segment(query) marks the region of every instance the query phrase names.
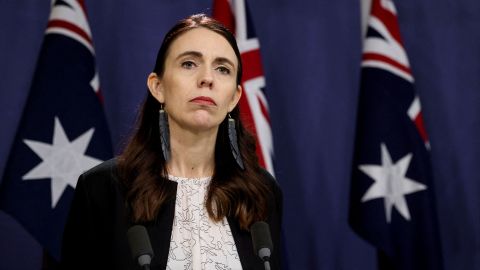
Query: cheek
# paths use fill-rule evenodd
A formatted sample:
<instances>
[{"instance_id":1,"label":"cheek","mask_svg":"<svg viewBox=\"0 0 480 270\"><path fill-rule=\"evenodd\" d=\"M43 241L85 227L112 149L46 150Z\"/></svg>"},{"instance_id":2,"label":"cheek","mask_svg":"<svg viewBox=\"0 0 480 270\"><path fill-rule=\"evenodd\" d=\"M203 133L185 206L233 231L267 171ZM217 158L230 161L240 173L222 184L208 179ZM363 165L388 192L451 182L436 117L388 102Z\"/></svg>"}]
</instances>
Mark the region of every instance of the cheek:
<instances>
[{"instance_id":1,"label":"cheek","mask_svg":"<svg viewBox=\"0 0 480 270\"><path fill-rule=\"evenodd\" d=\"M228 95L227 102L227 106L231 107L229 108L230 110L234 108L237 103L238 105L239 99L237 102L237 95L236 88Z\"/></svg>"},{"instance_id":2,"label":"cheek","mask_svg":"<svg viewBox=\"0 0 480 270\"><path fill-rule=\"evenodd\" d=\"M233 99L232 95L229 94L222 97L222 105L220 107L222 112L226 112L230 110L230 108L232 105L232 99Z\"/></svg>"},{"instance_id":3,"label":"cheek","mask_svg":"<svg viewBox=\"0 0 480 270\"><path fill-rule=\"evenodd\" d=\"M178 103L179 101L185 94L186 87L182 84L182 80L175 80L172 78L165 82L164 87L165 104L174 103Z\"/></svg>"}]
</instances>

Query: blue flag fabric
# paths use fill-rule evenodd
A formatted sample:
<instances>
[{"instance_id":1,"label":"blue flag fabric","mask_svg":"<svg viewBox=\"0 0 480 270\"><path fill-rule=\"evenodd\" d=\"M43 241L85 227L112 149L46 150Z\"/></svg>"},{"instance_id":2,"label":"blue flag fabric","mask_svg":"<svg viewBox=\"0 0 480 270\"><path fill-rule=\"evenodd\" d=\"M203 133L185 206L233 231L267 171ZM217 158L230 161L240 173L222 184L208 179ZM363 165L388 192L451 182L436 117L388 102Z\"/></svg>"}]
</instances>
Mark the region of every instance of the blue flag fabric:
<instances>
[{"instance_id":1,"label":"blue flag fabric","mask_svg":"<svg viewBox=\"0 0 480 270\"><path fill-rule=\"evenodd\" d=\"M431 170L429 152L430 145L423 124L420 102L414 88L414 81L409 67L408 58L402 45L395 7L392 1L373 0L364 47L355 149L351 188L349 222L354 231L378 250L380 255L379 262L380 269L443 269L440 240L435 206L434 187Z\"/></svg>"},{"instance_id":2,"label":"blue flag fabric","mask_svg":"<svg viewBox=\"0 0 480 270\"><path fill-rule=\"evenodd\" d=\"M102 105L92 41L83 0L62 0L54 3L28 98L9 158L0 190L0 207L23 225L54 258L59 258L62 233L70 204L79 174L112 156L112 147Z\"/></svg>"}]
</instances>

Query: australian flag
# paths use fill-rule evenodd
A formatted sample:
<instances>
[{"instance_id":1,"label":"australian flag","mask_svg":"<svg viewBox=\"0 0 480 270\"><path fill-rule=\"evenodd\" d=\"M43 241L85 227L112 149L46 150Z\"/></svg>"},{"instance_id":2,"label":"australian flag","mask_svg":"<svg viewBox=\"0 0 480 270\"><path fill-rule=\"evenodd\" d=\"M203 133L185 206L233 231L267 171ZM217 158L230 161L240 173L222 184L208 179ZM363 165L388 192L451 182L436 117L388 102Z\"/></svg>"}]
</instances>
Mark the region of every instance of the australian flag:
<instances>
[{"instance_id":1,"label":"australian flag","mask_svg":"<svg viewBox=\"0 0 480 270\"><path fill-rule=\"evenodd\" d=\"M422 117L420 100L414 89L414 82L409 63L401 38L394 3L389 0L373 0L364 47L355 149L351 188L349 222L354 231L378 250L380 269L424 270L433 269L443 269L435 203L434 190L429 154L430 146L423 122Z\"/></svg>"},{"instance_id":2,"label":"australian flag","mask_svg":"<svg viewBox=\"0 0 480 270\"><path fill-rule=\"evenodd\" d=\"M274 176L273 157L273 142L268 105L265 93L265 78L263 74L260 51L260 44L255 32L248 5L246 0L213 0L213 17L222 23L235 34L237 42L241 55L243 67L243 76L242 80L243 94L239 102L242 122L245 126L256 138L258 162Z\"/></svg>"},{"instance_id":3,"label":"australian flag","mask_svg":"<svg viewBox=\"0 0 480 270\"><path fill-rule=\"evenodd\" d=\"M53 258L59 258L61 239L65 222L78 176L84 171L112 156L112 147L101 101L98 76L96 71L93 45L83 0L56 0L53 5L29 95L8 161L0 190L0 208L20 222Z\"/></svg>"}]
</instances>

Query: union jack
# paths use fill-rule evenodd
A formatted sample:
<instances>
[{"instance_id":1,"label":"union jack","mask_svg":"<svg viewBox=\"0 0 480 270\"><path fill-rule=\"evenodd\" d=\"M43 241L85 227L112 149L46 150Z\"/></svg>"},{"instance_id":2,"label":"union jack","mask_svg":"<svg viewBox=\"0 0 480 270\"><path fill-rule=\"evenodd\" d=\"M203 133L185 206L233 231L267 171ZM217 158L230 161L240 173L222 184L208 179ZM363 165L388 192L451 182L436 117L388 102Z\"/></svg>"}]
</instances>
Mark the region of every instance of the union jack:
<instances>
[{"instance_id":1,"label":"union jack","mask_svg":"<svg viewBox=\"0 0 480 270\"><path fill-rule=\"evenodd\" d=\"M243 70L242 86L244 90L240 102L240 107L242 123L252 132L256 139L257 145L257 155L261 165L274 175L273 160L273 142L268 105L264 92L265 86L265 79L261 62L260 49L260 45L254 29L249 9L246 0L215 0L213 3L213 17L221 22L235 34L241 55Z\"/></svg>"},{"instance_id":2,"label":"union jack","mask_svg":"<svg viewBox=\"0 0 480 270\"><path fill-rule=\"evenodd\" d=\"M414 81L409 62L406 52L402 43L399 26L397 20L396 9L394 3L390 0L383 0L372 3L372 13L369 19L368 26L371 34L366 37L364 45L364 49L362 63L361 67L367 67L380 68L388 71L408 81L413 85ZM429 143L427 134L424 125L419 97L416 93L408 109L408 114L411 120L414 121L419 133L429 149Z\"/></svg>"}]
</instances>

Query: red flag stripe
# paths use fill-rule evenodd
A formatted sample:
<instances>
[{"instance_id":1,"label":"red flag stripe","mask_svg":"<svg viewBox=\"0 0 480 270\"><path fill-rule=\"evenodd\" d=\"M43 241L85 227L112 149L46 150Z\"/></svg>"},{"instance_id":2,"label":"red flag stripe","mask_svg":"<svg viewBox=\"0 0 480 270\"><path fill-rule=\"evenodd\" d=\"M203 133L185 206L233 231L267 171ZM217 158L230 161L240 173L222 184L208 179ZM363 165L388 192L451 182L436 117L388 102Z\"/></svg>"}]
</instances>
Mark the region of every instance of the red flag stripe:
<instances>
[{"instance_id":1,"label":"red flag stripe","mask_svg":"<svg viewBox=\"0 0 480 270\"><path fill-rule=\"evenodd\" d=\"M75 33L79 35L87 41L93 48L93 44L92 40L87 33L77 26L69 22L62 20L52 20L48 22L47 28L56 27L60 28L64 28Z\"/></svg>"},{"instance_id":2,"label":"red flag stripe","mask_svg":"<svg viewBox=\"0 0 480 270\"><path fill-rule=\"evenodd\" d=\"M257 132L254 119L249 105L248 100L245 95L242 95L242 96L239 102L240 104L240 109L241 115L240 113L241 120L247 130L254 136L256 143L257 146L256 151L259 163L262 167L266 167L266 164L264 160L263 154L261 150L261 146Z\"/></svg>"},{"instance_id":3,"label":"red flag stripe","mask_svg":"<svg viewBox=\"0 0 480 270\"><path fill-rule=\"evenodd\" d=\"M247 81L260 76L263 76L263 72L262 65L260 65L261 61L260 51L261 50L258 49L250 51L241 54L241 56L243 67L247 67L243 69L243 77L242 81Z\"/></svg>"},{"instance_id":4,"label":"red flag stripe","mask_svg":"<svg viewBox=\"0 0 480 270\"><path fill-rule=\"evenodd\" d=\"M380 1L372 1L371 14L371 16L373 16L377 17L380 21L384 22L385 25L388 29L390 33L397 42L403 45L401 37L400 31L396 14L395 14L381 6L381 5Z\"/></svg>"},{"instance_id":5,"label":"red flag stripe","mask_svg":"<svg viewBox=\"0 0 480 270\"><path fill-rule=\"evenodd\" d=\"M213 17L224 25L235 35L235 30L236 26L234 14L233 14L229 4L228 0L215 0L217 1L213 1Z\"/></svg>"},{"instance_id":6,"label":"red flag stripe","mask_svg":"<svg viewBox=\"0 0 480 270\"><path fill-rule=\"evenodd\" d=\"M266 105L263 101L262 98L258 97L257 96L258 100L259 104L260 104L260 108L262 112L263 115L269 124L271 125L269 113Z\"/></svg>"},{"instance_id":7,"label":"red flag stripe","mask_svg":"<svg viewBox=\"0 0 480 270\"><path fill-rule=\"evenodd\" d=\"M427 142L428 140L428 136L424 125L423 116L421 112L420 112L414 120L414 122L420 135L424 142Z\"/></svg>"},{"instance_id":8,"label":"red flag stripe","mask_svg":"<svg viewBox=\"0 0 480 270\"><path fill-rule=\"evenodd\" d=\"M393 66L401 70L410 75L412 75L410 68L386 56L380 54L372 53L364 53L363 56L363 60L373 60L380 61Z\"/></svg>"},{"instance_id":9,"label":"red flag stripe","mask_svg":"<svg viewBox=\"0 0 480 270\"><path fill-rule=\"evenodd\" d=\"M77 1L82 9L82 11L85 17L87 18L87 13L86 6L84 0L77 0Z\"/></svg>"}]
</instances>

